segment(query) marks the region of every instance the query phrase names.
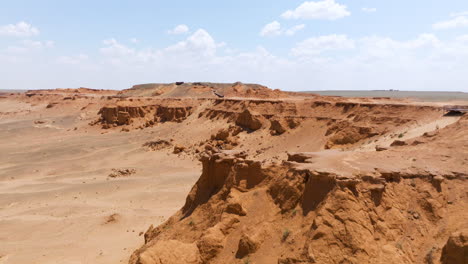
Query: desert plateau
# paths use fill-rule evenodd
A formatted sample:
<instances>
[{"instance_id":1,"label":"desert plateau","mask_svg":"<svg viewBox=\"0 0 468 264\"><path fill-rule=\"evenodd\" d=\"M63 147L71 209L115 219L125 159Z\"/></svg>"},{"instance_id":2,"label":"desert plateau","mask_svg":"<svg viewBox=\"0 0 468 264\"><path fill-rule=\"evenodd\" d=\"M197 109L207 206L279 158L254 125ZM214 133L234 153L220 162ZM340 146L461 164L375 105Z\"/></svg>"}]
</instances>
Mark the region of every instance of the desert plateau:
<instances>
[{"instance_id":1,"label":"desert plateau","mask_svg":"<svg viewBox=\"0 0 468 264\"><path fill-rule=\"evenodd\" d=\"M164 84L144 84L120 91L82 88L18 91L0 91L0 264L40 263L45 264L111 263L152 264L257 263L383 264L391 263L468 264L468 113L468 101L418 101L408 98L323 96L312 93L287 92L255 84L234 83L179 82Z\"/></svg>"}]
</instances>

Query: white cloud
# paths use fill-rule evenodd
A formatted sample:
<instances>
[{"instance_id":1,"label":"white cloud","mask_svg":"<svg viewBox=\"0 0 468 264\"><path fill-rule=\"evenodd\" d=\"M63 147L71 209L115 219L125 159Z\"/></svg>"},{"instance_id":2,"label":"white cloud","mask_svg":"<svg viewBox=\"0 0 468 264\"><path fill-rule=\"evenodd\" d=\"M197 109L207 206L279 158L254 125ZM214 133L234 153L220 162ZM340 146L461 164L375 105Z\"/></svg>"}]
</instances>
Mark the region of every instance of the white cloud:
<instances>
[{"instance_id":1,"label":"white cloud","mask_svg":"<svg viewBox=\"0 0 468 264\"><path fill-rule=\"evenodd\" d=\"M283 30L280 23L276 21L274 21L264 26L260 32L260 36L267 37L279 36L282 35L291 36L295 34L299 31L305 28L305 25L303 24L293 26L287 30Z\"/></svg>"},{"instance_id":2,"label":"white cloud","mask_svg":"<svg viewBox=\"0 0 468 264\"><path fill-rule=\"evenodd\" d=\"M201 60L209 61L216 57L216 53L218 48L222 47L226 44L222 42L217 43L205 29L199 29L184 40L169 46L163 49L157 50L150 48L141 49L131 48L121 43L115 39L108 39L103 41L104 46L99 50L104 56L104 63L107 62L115 66L122 67L127 67L127 65L139 65L147 63L161 63L167 65L175 64L178 67L188 66L196 64ZM184 63L180 64L182 60Z\"/></svg>"},{"instance_id":3,"label":"white cloud","mask_svg":"<svg viewBox=\"0 0 468 264\"><path fill-rule=\"evenodd\" d=\"M420 34L417 38L410 40L404 41L400 41L385 37L372 36L359 39L357 45L360 50L360 54L365 57L380 58L391 59L397 56L403 56L407 58L413 55L409 54L420 51L423 49L432 49L437 48L441 46L441 42L435 35L429 34Z\"/></svg>"},{"instance_id":4,"label":"white cloud","mask_svg":"<svg viewBox=\"0 0 468 264\"><path fill-rule=\"evenodd\" d=\"M103 54L109 56L123 56L133 54L135 53L134 49L129 48L126 46L120 43L116 40L113 38L109 39L103 40L103 44L107 46L102 48L101 47L100 52Z\"/></svg>"},{"instance_id":5,"label":"white cloud","mask_svg":"<svg viewBox=\"0 0 468 264\"><path fill-rule=\"evenodd\" d=\"M377 11L377 8L362 7L364 8L360 9L364 12L368 13L372 13Z\"/></svg>"},{"instance_id":6,"label":"white cloud","mask_svg":"<svg viewBox=\"0 0 468 264\"><path fill-rule=\"evenodd\" d=\"M294 10L288 10L281 15L282 18L289 19L313 19L334 20L342 18L350 15L351 14L347 9L346 5L344 5L337 3L333 0L325 0L321 1L316 2L312 1L309 2L307 1L303 3Z\"/></svg>"},{"instance_id":7,"label":"white cloud","mask_svg":"<svg viewBox=\"0 0 468 264\"><path fill-rule=\"evenodd\" d=\"M45 88L69 86L82 86L100 88L127 88L136 83L210 80L214 82L251 82L264 84L272 88L279 88L291 90L334 89L365 89L466 90L468 66L468 35L462 35L449 39L440 39L434 34L421 34L409 39L396 39L385 36L371 36L353 39L349 36L339 34L310 38L298 43L290 52L291 56L275 54L260 46L253 50L242 52L217 40L204 29L199 29L182 41L161 49L128 47L114 39L104 40L100 55L89 57L84 54L48 58L40 53L20 53L8 54L0 49L0 60L9 62L0 66L0 72L4 73L4 85L16 88ZM21 47L46 47L46 42L19 42ZM283 37L288 32L286 28L281 30ZM60 64L72 64L71 68ZM26 74L29 78L18 78ZM50 67L40 67L46 63Z\"/></svg>"},{"instance_id":8,"label":"white cloud","mask_svg":"<svg viewBox=\"0 0 468 264\"><path fill-rule=\"evenodd\" d=\"M76 65L82 63L90 58L85 54L77 54L79 55L67 56L59 56L61 57L57 58L57 62L61 64L67 64Z\"/></svg>"},{"instance_id":9,"label":"white cloud","mask_svg":"<svg viewBox=\"0 0 468 264\"><path fill-rule=\"evenodd\" d=\"M261 36L277 36L281 34L281 26L279 22L278 21L274 21L270 23L265 25L262 29L260 33Z\"/></svg>"},{"instance_id":10,"label":"white cloud","mask_svg":"<svg viewBox=\"0 0 468 264\"><path fill-rule=\"evenodd\" d=\"M437 30L450 29L455 28L468 27L468 16L457 16L449 20L443 21L433 24L433 28Z\"/></svg>"},{"instance_id":11,"label":"white cloud","mask_svg":"<svg viewBox=\"0 0 468 264\"><path fill-rule=\"evenodd\" d=\"M178 25L171 30L168 30L168 33L171 34L181 34L188 33L189 29L189 27L187 25L183 24L179 25Z\"/></svg>"},{"instance_id":12,"label":"white cloud","mask_svg":"<svg viewBox=\"0 0 468 264\"><path fill-rule=\"evenodd\" d=\"M299 43L291 50L291 54L295 56L305 56L318 55L326 51L333 50L348 50L354 48L354 40L350 39L345 35L338 35L334 34L330 35L309 38Z\"/></svg>"},{"instance_id":13,"label":"white cloud","mask_svg":"<svg viewBox=\"0 0 468 264\"><path fill-rule=\"evenodd\" d=\"M38 41L28 40L24 40L14 45L8 46L6 50L7 53L23 53L40 50L54 47L55 43L52 41Z\"/></svg>"},{"instance_id":14,"label":"white cloud","mask_svg":"<svg viewBox=\"0 0 468 264\"><path fill-rule=\"evenodd\" d=\"M29 37L39 35L39 30L35 27L32 26L32 25L22 21L15 24L10 24L2 26L0 26L0 36L6 36L25 37Z\"/></svg>"},{"instance_id":15,"label":"white cloud","mask_svg":"<svg viewBox=\"0 0 468 264\"><path fill-rule=\"evenodd\" d=\"M213 56L216 52L217 48L221 47L225 45L225 43L216 43L212 37L206 30L202 29L198 29L197 31L190 36L185 40L177 43L174 45L170 46L165 49L166 52L174 52L182 54L188 54L191 56L195 55L196 56Z\"/></svg>"},{"instance_id":16,"label":"white cloud","mask_svg":"<svg viewBox=\"0 0 468 264\"><path fill-rule=\"evenodd\" d=\"M286 30L285 34L288 36L290 36L294 35L299 31L304 29L305 28L305 24L299 24L301 25L296 25L292 27L287 30Z\"/></svg>"},{"instance_id":17,"label":"white cloud","mask_svg":"<svg viewBox=\"0 0 468 264\"><path fill-rule=\"evenodd\" d=\"M134 44L139 42L139 40L135 38L131 38L128 40L132 43L134 43Z\"/></svg>"}]
</instances>

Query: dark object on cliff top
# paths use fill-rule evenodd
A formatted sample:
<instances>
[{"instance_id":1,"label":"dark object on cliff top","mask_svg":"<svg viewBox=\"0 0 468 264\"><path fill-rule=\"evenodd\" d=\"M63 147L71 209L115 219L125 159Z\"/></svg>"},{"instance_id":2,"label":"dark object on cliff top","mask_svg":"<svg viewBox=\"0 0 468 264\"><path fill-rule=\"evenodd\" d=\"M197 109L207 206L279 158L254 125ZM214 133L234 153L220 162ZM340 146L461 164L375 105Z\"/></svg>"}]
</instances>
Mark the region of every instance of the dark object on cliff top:
<instances>
[{"instance_id":1,"label":"dark object on cliff top","mask_svg":"<svg viewBox=\"0 0 468 264\"><path fill-rule=\"evenodd\" d=\"M181 85L185 83L183 82L177 82L174 84L179 85Z\"/></svg>"},{"instance_id":2,"label":"dark object on cliff top","mask_svg":"<svg viewBox=\"0 0 468 264\"><path fill-rule=\"evenodd\" d=\"M216 96L220 98L224 98L224 95L220 94L215 91L212 92L216 95Z\"/></svg>"}]
</instances>

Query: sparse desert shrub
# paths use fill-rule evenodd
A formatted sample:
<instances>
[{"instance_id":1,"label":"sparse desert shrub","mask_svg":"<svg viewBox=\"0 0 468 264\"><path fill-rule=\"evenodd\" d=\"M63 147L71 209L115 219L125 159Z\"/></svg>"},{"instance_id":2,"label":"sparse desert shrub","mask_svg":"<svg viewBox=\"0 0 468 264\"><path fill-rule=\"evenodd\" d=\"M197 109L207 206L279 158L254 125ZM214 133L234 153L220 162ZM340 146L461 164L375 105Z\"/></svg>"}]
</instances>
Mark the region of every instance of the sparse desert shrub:
<instances>
[{"instance_id":1,"label":"sparse desert shrub","mask_svg":"<svg viewBox=\"0 0 468 264\"><path fill-rule=\"evenodd\" d=\"M293 217L297 214L297 209L293 209L291 213Z\"/></svg>"},{"instance_id":2,"label":"sparse desert shrub","mask_svg":"<svg viewBox=\"0 0 468 264\"><path fill-rule=\"evenodd\" d=\"M287 229L286 228L283 232L281 241L284 242L285 242L290 235L291 232Z\"/></svg>"}]
</instances>

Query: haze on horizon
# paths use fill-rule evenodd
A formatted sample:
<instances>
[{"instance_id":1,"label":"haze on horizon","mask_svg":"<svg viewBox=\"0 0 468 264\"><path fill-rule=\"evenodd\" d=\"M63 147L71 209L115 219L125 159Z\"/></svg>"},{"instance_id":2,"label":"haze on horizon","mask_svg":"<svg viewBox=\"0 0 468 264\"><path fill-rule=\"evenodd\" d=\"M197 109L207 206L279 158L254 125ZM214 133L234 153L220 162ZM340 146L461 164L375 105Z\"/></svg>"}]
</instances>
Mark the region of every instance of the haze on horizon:
<instances>
[{"instance_id":1,"label":"haze on horizon","mask_svg":"<svg viewBox=\"0 0 468 264\"><path fill-rule=\"evenodd\" d=\"M54 0L39 1L19 0L3 2L0 11L0 83L0 89L40 89L74 87L86 87L102 89L123 89L139 83L189 81L232 82L258 83L285 90L399 90L468 91L468 2L464 0L440 1L433 0L395 1L348 0L282 1L193 1L92 1L86 0L74 2Z\"/></svg>"}]
</instances>

